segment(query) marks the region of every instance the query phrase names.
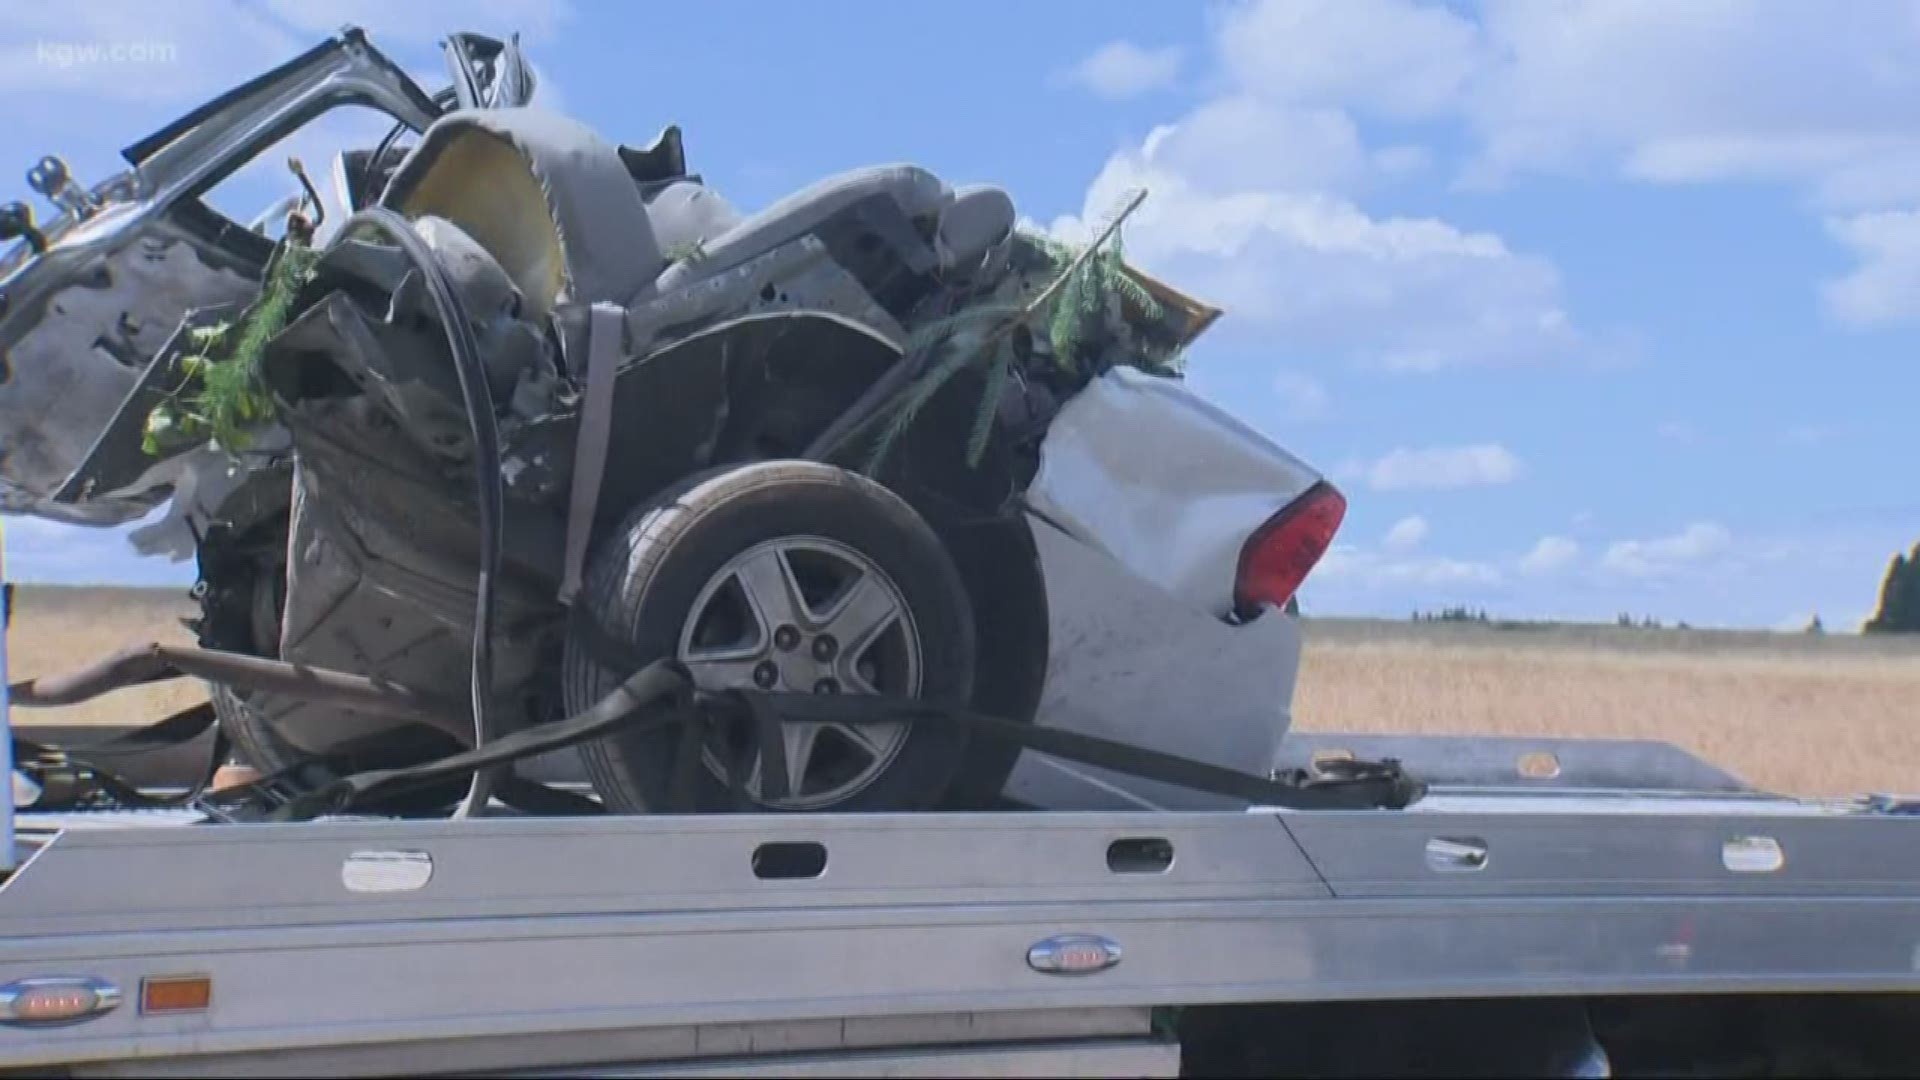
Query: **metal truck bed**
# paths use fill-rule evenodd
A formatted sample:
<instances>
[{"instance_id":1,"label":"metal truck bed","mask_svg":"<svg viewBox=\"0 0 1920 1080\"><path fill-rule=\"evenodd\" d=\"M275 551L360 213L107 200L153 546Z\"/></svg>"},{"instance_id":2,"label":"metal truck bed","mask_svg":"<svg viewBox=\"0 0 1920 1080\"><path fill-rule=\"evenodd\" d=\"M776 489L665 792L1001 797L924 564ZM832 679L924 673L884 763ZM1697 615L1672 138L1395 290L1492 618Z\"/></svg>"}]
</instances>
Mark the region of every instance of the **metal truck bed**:
<instances>
[{"instance_id":1,"label":"metal truck bed","mask_svg":"<svg viewBox=\"0 0 1920 1080\"><path fill-rule=\"evenodd\" d=\"M70 1067L72 1075L465 1074L540 1070L575 1075L1178 1075L1182 1051L1155 1008L1229 1003L1753 992L1910 992L1920 988L1920 819L1863 802L1787 800L1728 783L1698 791L1584 785L1634 753L1680 779L1711 780L1672 750L1555 744L1556 777L1502 785L1492 764L1514 748L1483 740L1427 740L1452 754L1456 776L1408 811L702 816L322 822L149 828L192 815L135 815L47 833L23 816L29 860L0 890L0 983L51 976L100 980L123 998L111 1011L62 1027L0 1027L0 1069ZM168 1013L166 989L177 976L209 993L204 1007Z\"/></svg>"}]
</instances>

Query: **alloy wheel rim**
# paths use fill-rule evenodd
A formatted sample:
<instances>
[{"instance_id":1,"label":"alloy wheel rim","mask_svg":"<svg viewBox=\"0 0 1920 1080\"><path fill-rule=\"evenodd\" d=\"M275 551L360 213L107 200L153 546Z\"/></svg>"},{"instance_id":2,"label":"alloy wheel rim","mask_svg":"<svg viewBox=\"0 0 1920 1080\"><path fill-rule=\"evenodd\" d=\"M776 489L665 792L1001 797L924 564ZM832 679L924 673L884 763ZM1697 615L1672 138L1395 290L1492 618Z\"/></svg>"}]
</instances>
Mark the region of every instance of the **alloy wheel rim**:
<instances>
[{"instance_id":1,"label":"alloy wheel rim","mask_svg":"<svg viewBox=\"0 0 1920 1080\"><path fill-rule=\"evenodd\" d=\"M905 598L890 577L867 556L842 542L816 536L792 536L761 542L734 556L708 579L689 611L676 650L700 690L730 689L919 696L924 672L922 643ZM807 810L843 801L874 782L896 758L907 738L910 722L877 723L826 722L782 724L784 768L777 777L765 770L766 756L751 745L724 745L713 739L703 750L703 764L718 779L728 775L723 761L752 758L742 787L759 804L782 809Z\"/></svg>"}]
</instances>

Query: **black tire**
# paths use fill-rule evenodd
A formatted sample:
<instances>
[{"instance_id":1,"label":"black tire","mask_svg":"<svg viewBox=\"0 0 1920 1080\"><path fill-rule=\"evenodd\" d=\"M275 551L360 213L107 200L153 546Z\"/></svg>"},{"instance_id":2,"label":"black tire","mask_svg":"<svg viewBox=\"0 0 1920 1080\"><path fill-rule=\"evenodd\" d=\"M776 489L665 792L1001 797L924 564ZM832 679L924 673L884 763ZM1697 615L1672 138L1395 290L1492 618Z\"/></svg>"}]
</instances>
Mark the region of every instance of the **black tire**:
<instances>
[{"instance_id":1,"label":"black tire","mask_svg":"<svg viewBox=\"0 0 1920 1080\"><path fill-rule=\"evenodd\" d=\"M972 610L959 573L937 535L908 504L880 484L833 466L801 461L765 461L697 475L635 511L598 544L589 561L580 603L605 632L629 645L639 663L677 654L683 630L704 590L740 555L768 542L821 540L853 550L888 580L903 605L918 645L919 698L952 703L969 702L974 684L975 643ZM874 776L836 801L808 809L854 811L925 809L936 805L946 793L967 754L967 733L950 725L911 724ZM612 736L581 747L587 772L609 810L618 813L658 813L670 809L679 733L672 729ZM563 696L568 715L578 714L612 690L626 673L603 669L577 633L569 633L563 664ZM692 809L703 813L733 809L735 805L716 769L697 767ZM755 799L756 809L782 810L790 807Z\"/></svg>"}]
</instances>

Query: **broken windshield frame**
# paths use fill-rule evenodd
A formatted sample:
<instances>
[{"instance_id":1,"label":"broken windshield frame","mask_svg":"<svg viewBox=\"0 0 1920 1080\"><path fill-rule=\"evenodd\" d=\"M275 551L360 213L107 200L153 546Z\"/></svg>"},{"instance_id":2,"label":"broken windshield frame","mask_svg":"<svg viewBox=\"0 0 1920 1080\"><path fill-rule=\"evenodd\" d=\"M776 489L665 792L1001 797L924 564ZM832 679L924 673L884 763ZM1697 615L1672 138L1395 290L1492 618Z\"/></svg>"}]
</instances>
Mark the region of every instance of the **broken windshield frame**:
<instances>
[{"instance_id":1,"label":"broken windshield frame","mask_svg":"<svg viewBox=\"0 0 1920 1080\"><path fill-rule=\"evenodd\" d=\"M213 99L122 151L132 169L95 187L101 205L85 217L65 212L41 229L49 253L58 248L65 237L94 239L100 231L88 226L106 216L123 219L105 231L118 232L176 206L188 217L203 217L199 197L281 139L325 111L344 105L360 105L385 113L412 131L422 131L446 111L399 67L373 47L359 28L353 28ZM0 257L0 287L12 285L11 277L34 261L32 247L23 241ZM241 242L241 257L264 263L264 257L256 246ZM128 203L136 207L130 215L123 209Z\"/></svg>"},{"instance_id":2,"label":"broken windshield frame","mask_svg":"<svg viewBox=\"0 0 1920 1080\"><path fill-rule=\"evenodd\" d=\"M186 243L212 274L228 271L257 281L272 253L273 242L208 207L200 196L291 133L323 113L343 105L363 105L422 132L445 111L396 65L374 49L360 30L351 29L203 105L123 151L132 168L95 187L96 199L59 215L41 231L42 251L24 239L0 256L0 354L18 362L21 343L33 335L69 335L81 342L112 327L85 325L85 317L53 303L60 293L92 279L133 245L159 236ZM37 398L33 406L9 414L20 440L1 460L0 507L12 513L38 513L56 520L111 524L141 515L165 492L161 479L137 491L99 492L86 483L97 445L74 461L73 431L96 432L114 426L111 413L66 413ZM94 354L71 353L57 362L73 366L72 378L98 367L104 395L123 382L129 392L139 377ZM182 296L179 304L194 308L223 297ZM50 458L22 451L62 444L66 447ZM77 490L90 491L71 503L56 500L53 493ZM148 312L153 325L169 324L168 312Z\"/></svg>"}]
</instances>

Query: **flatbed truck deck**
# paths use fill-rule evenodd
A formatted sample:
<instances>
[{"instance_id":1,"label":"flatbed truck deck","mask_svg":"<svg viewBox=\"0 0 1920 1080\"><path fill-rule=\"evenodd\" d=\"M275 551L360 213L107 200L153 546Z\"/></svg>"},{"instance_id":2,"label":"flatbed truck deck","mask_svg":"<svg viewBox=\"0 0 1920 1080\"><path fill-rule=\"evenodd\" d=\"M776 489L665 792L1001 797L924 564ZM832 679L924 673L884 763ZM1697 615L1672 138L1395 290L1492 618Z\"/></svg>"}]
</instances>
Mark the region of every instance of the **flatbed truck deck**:
<instances>
[{"instance_id":1,"label":"flatbed truck deck","mask_svg":"<svg viewBox=\"0 0 1920 1080\"><path fill-rule=\"evenodd\" d=\"M1851 1009L1819 1024L1842 1056L1877 1052L1866 1072L1885 1076L1920 1059L1881 1045L1911 1019L1920 983L1920 820L1899 800L1798 800L1755 791L1661 744L1424 738L1391 742L1431 782L1428 796L1403 811L1071 812L726 815L210 824L190 810L20 817L23 866L0 889L0 981L11 995L38 979L100 995L99 1011L52 1026L0 1024L0 1070L37 1075L1182 1075L1347 1071L1631 1075L1651 1050L1594 1026L1606 1015L1645 1042L1652 1016L1703 1015L1690 1053L1706 1062L1708 1032L1749 1058L1812 1010ZM1301 755L1381 748L1377 739L1301 738ZM1597 786L1639 768L1646 784Z\"/></svg>"}]
</instances>

